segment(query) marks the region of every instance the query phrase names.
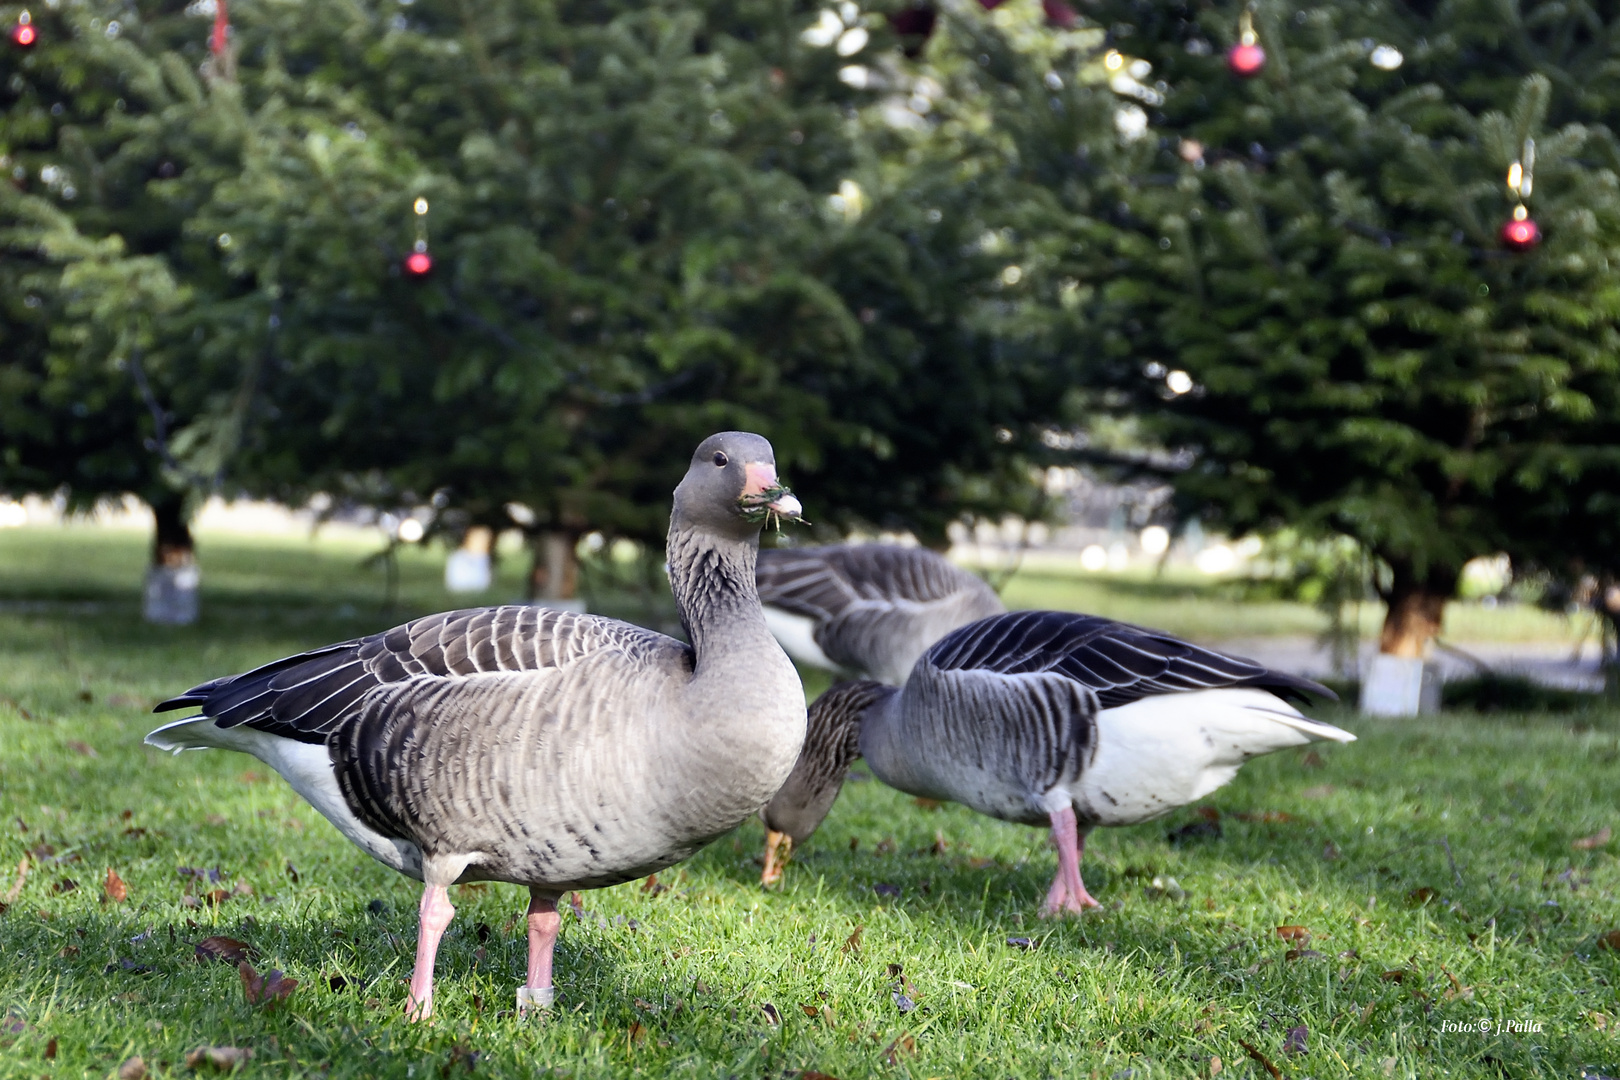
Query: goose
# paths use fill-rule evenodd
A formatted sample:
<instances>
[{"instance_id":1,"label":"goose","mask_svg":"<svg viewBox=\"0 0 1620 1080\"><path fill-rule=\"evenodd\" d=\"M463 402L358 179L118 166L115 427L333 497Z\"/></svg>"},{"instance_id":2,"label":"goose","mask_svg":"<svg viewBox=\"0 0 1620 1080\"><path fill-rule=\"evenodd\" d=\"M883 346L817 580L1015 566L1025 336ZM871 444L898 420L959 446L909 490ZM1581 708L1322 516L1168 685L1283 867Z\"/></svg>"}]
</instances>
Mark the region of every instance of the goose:
<instances>
[{"instance_id":1,"label":"goose","mask_svg":"<svg viewBox=\"0 0 1620 1080\"><path fill-rule=\"evenodd\" d=\"M1232 780L1242 763L1255 756L1316 741L1354 742L1354 734L1302 715L1288 700L1337 696L1315 682L1191 644L1162 633L1086 614L1023 610L978 621L946 635L920 658L902 690L869 680L840 683L810 705L805 747L789 779L762 812L767 827L803 843L825 818L857 754L884 783L917 797L958 802L998 819L1051 828L1060 866L1040 912L1047 917L1097 906L1079 874L1085 838L1093 828L1145 822L1205 796Z\"/></svg>"},{"instance_id":2,"label":"goose","mask_svg":"<svg viewBox=\"0 0 1620 1080\"><path fill-rule=\"evenodd\" d=\"M1006 610L999 597L981 578L957 567L931 550L882 544L837 545L761 550L755 574L768 625L789 655L807 665L843 674L859 675L897 686L903 683L919 657L950 630Z\"/></svg>"},{"instance_id":3,"label":"goose","mask_svg":"<svg viewBox=\"0 0 1620 1080\"><path fill-rule=\"evenodd\" d=\"M528 972L516 999L520 1011L553 1003L552 953L560 925L556 901L565 891L606 887L638 878L684 859L758 811L788 777L801 747L807 720L798 672L768 632L753 583L758 534L766 517L798 518L799 501L777 480L772 446L760 435L727 431L702 441L676 491L667 541L672 587L691 645L624 622L560 610L507 606L442 613L202 684L157 706L158 712L199 705L202 712L155 729L145 742L161 749L221 748L249 753L272 768L361 851L423 884L417 953L406 1004L409 1019L431 1016L436 948L454 913L446 888L455 883L498 881L528 886Z\"/></svg>"}]
</instances>

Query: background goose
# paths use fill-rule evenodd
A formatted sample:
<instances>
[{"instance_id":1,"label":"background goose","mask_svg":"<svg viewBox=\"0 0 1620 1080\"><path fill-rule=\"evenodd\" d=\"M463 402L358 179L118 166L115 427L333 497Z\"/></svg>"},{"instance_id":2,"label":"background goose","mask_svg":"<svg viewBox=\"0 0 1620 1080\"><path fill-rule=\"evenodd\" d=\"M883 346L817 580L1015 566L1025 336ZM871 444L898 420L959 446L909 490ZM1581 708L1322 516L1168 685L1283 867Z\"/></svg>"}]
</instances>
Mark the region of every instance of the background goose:
<instances>
[{"instance_id":1,"label":"background goose","mask_svg":"<svg viewBox=\"0 0 1620 1080\"><path fill-rule=\"evenodd\" d=\"M1335 695L1317 683L1193 645L1160 633L1087 615L1034 611L990 617L946 635L920 659L902 691L869 681L837 685L811 705L805 750L784 787L762 812L768 828L803 842L824 819L857 752L884 783L915 796L958 802L1003 820L1052 826L1060 868L1041 911L1048 915L1096 906L1079 875L1085 836L1095 826L1140 823L1203 797L1231 780L1244 760L1317 740L1354 741L1353 734L1304 716L1285 699ZM780 866L767 850L767 877Z\"/></svg>"},{"instance_id":2,"label":"background goose","mask_svg":"<svg viewBox=\"0 0 1620 1080\"><path fill-rule=\"evenodd\" d=\"M769 514L798 517L798 503L776 479L772 446L758 435L730 432L703 441L675 495L668 545L673 591L692 645L611 619L523 607L500 607L431 616L367 637L277 661L246 674L213 680L158 706L158 712L198 704L203 713L156 729L146 742L164 749L218 747L251 753L273 768L349 839L377 860L423 882L419 944L406 1012L419 1019L431 1013L435 952L454 911L445 892L452 883L491 879L529 886L529 970L518 1006L551 1003L551 957L560 921L555 901L564 890L603 887L640 877L685 858L753 813L782 785L799 752L806 727L802 688L793 666L769 634L757 599L753 572L760 524Z\"/></svg>"},{"instance_id":3,"label":"background goose","mask_svg":"<svg viewBox=\"0 0 1620 1080\"><path fill-rule=\"evenodd\" d=\"M1006 611L998 596L982 579L926 549L871 544L761 550L756 573L759 591L772 632L791 656L803 663L848 675L863 675L891 685L902 685L918 658L945 634L970 622Z\"/></svg>"}]
</instances>

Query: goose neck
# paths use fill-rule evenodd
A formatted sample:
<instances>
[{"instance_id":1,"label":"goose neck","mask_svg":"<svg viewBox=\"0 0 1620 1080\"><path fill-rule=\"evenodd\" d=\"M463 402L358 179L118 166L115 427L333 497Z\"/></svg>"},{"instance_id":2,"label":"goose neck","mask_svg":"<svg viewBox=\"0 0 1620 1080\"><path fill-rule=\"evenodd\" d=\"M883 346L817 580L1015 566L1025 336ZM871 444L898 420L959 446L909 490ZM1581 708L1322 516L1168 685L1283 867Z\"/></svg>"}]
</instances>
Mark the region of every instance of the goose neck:
<instances>
[{"instance_id":1,"label":"goose neck","mask_svg":"<svg viewBox=\"0 0 1620 1080\"><path fill-rule=\"evenodd\" d=\"M740 540L693 528L678 528L672 524L668 541L668 562L672 590L684 628L692 644L700 672L717 655L732 653L748 639L769 637L756 587L757 535Z\"/></svg>"}]
</instances>

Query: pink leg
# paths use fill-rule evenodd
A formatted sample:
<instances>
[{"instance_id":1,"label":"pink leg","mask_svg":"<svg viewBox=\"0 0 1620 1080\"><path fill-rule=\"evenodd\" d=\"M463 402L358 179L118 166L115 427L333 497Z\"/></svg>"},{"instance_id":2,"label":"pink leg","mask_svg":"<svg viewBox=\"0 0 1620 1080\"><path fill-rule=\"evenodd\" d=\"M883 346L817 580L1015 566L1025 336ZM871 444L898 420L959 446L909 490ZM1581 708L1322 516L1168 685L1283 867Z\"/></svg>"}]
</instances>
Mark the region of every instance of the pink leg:
<instances>
[{"instance_id":1,"label":"pink leg","mask_svg":"<svg viewBox=\"0 0 1620 1080\"><path fill-rule=\"evenodd\" d=\"M1052 917L1067 912L1083 912L1089 908L1101 906L1085 889L1079 870L1084 844L1084 837L1080 835L1075 814L1071 806L1051 814L1052 834L1058 853L1059 869L1040 913L1044 917Z\"/></svg>"},{"instance_id":2,"label":"pink leg","mask_svg":"<svg viewBox=\"0 0 1620 1080\"><path fill-rule=\"evenodd\" d=\"M517 1006L520 1014L525 1013L530 1006L547 1007L553 1003L555 993L552 984L553 951L560 928L561 917L557 909L555 895L545 894L531 887L531 900L527 915L529 953L527 977L524 986L517 992Z\"/></svg>"},{"instance_id":3,"label":"pink leg","mask_svg":"<svg viewBox=\"0 0 1620 1080\"><path fill-rule=\"evenodd\" d=\"M443 934L453 918L455 909L448 900L447 889L442 885L425 885L420 908L420 927L415 967L411 978L406 1011L408 1018L415 1021L425 1020L432 1015L433 980L437 949Z\"/></svg>"}]
</instances>

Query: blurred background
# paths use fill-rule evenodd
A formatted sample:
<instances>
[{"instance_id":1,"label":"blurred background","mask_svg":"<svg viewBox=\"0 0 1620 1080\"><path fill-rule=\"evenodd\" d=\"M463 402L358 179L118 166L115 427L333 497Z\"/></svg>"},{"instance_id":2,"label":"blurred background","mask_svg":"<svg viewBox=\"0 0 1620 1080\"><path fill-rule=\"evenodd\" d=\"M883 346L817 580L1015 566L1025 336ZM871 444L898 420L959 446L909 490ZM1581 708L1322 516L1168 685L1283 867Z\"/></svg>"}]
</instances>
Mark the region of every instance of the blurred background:
<instances>
[{"instance_id":1,"label":"blurred background","mask_svg":"<svg viewBox=\"0 0 1620 1080\"><path fill-rule=\"evenodd\" d=\"M1614 53L1620 15L1581 5L1393 2L1341 5L990 0L587 2L50 0L0 13L0 600L7 639L51 669L15 679L4 701L20 711L62 679L75 649L176 683L454 606L516 601L591 609L678 633L661 563L670 492L700 438L728 427L765 433L812 523L765 541L926 544L983 573L1012 606L1071 608L1143 623L1326 679L1376 713L1444 707L1575 709L1614 689L1620 509L1620 147L1609 127L1620 96Z\"/></svg>"}]
</instances>

